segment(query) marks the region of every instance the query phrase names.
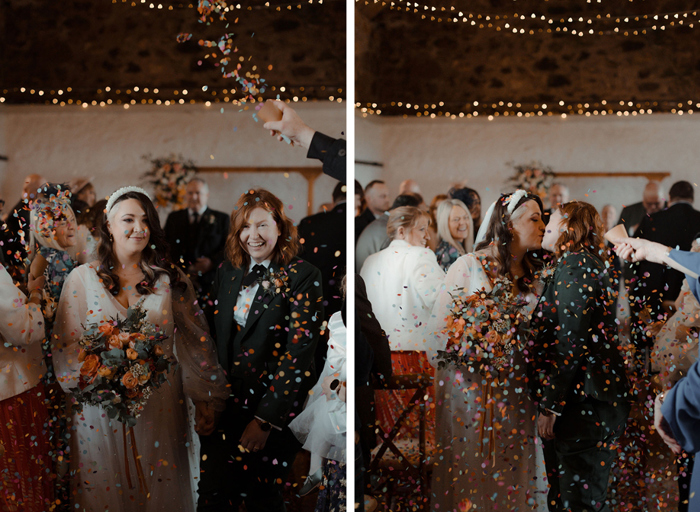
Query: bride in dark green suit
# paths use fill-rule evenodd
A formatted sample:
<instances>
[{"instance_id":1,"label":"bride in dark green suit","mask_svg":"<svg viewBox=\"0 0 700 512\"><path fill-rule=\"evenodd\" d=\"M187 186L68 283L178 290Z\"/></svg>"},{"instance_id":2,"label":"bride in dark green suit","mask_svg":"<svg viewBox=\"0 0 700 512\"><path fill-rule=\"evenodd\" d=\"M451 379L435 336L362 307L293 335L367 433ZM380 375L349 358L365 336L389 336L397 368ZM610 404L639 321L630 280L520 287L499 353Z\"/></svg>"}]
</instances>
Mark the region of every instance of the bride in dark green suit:
<instances>
[{"instance_id":1,"label":"bride in dark green suit","mask_svg":"<svg viewBox=\"0 0 700 512\"><path fill-rule=\"evenodd\" d=\"M550 487L548 502L550 511L610 511L606 503L609 472L616 454L611 443L622 434L630 410L629 387L619 341L614 306L616 286L602 236L604 229L601 218L594 207L587 203L574 201L564 204L552 213L542 244L543 249L553 251L556 265L550 277L546 278L543 293L533 316L532 326L535 332L534 360L531 367L539 411L538 430L544 440L544 451Z\"/></svg>"},{"instance_id":2,"label":"bride in dark green suit","mask_svg":"<svg viewBox=\"0 0 700 512\"><path fill-rule=\"evenodd\" d=\"M248 191L240 197L231 216L231 226L226 245L226 260L217 271L211 295L216 301L210 312L210 325L217 347L219 362L227 372L231 394L214 434L200 437L202 443L198 511L237 511L243 501L249 512L272 512L285 510L281 491L300 445L287 425L302 409L309 390L315 382L313 363L315 349L322 328L323 314L320 270L296 256L299 246L296 228L285 215L283 203L269 191L260 189Z\"/></svg>"}]
</instances>

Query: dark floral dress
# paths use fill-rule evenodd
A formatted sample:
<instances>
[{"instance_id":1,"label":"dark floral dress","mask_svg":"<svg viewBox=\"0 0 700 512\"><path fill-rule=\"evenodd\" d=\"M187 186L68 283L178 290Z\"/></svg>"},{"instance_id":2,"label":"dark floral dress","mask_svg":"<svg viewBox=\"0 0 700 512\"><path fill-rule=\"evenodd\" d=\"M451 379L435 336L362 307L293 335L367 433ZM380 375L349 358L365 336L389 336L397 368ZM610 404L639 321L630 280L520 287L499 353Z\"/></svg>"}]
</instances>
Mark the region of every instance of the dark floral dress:
<instances>
[{"instance_id":1,"label":"dark floral dress","mask_svg":"<svg viewBox=\"0 0 700 512\"><path fill-rule=\"evenodd\" d=\"M446 240L442 240L437 247L435 252L437 260L442 269L447 272L449 268L461 255L458 250L448 242Z\"/></svg>"},{"instance_id":2,"label":"dark floral dress","mask_svg":"<svg viewBox=\"0 0 700 512\"><path fill-rule=\"evenodd\" d=\"M323 469L323 478L315 510L315 512L346 512L346 467L345 463L330 459L326 459Z\"/></svg>"}]
</instances>

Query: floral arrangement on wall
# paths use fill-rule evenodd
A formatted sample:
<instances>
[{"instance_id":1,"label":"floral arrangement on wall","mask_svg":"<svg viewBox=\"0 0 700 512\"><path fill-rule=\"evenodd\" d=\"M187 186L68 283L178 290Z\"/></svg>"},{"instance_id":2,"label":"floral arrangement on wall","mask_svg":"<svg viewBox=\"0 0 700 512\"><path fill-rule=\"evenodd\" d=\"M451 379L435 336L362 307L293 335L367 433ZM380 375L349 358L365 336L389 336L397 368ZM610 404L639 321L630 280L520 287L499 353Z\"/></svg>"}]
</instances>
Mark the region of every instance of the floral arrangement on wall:
<instances>
[{"instance_id":1,"label":"floral arrangement on wall","mask_svg":"<svg viewBox=\"0 0 700 512\"><path fill-rule=\"evenodd\" d=\"M537 195L544 200L547 195L549 189L554 181L555 174L551 167L545 166L540 162L533 162L523 165L515 165L515 174L507 181L517 189L523 189L533 194Z\"/></svg>"},{"instance_id":2,"label":"floral arrangement on wall","mask_svg":"<svg viewBox=\"0 0 700 512\"><path fill-rule=\"evenodd\" d=\"M150 169L142 176L147 183L153 186L154 192L154 202L157 207L171 207L174 211L183 208L185 203L186 186L198 171L192 160L186 160L180 155L171 155L167 157L153 158L149 156L143 156L150 164Z\"/></svg>"}]
</instances>

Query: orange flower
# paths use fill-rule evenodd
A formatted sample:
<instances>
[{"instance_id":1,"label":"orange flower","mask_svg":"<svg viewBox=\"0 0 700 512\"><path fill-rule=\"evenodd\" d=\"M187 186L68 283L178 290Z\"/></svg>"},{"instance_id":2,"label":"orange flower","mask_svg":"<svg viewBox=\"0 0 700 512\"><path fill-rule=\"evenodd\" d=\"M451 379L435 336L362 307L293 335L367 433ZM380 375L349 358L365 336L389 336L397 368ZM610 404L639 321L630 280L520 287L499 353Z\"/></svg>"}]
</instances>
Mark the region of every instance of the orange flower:
<instances>
[{"instance_id":1,"label":"orange flower","mask_svg":"<svg viewBox=\"0 0 700 512\"><path fill-rule=\"evenodd\" d=\"M98 355L91 354L86 356L80 369L80 375L87 377L93 377L97 372L100 365L100 361Z\"/></svg>"},{"instance_id":2,"label":"orange flower","mask_svg":"<svg viewBox=\"0 0 700 512\"><path fill-rule=\"evenodd\" d=\"M151 372L148 372L148 373L144 375L140 375L138 378L139 382L139 384L144 385L150 380Z\"/></svg>"},{"instance_id":3,"label":"orange flower","mask_svg":"<svg viewBox=\"0 0 700 512\"><path fill-rule=\"evenodd\" d=\"M124 386L129 390L130 390L134 389L137 385L138 384L138 380L133 374L131 371L127 371L123 376L121 381Z\"/></svg>"},{"instance_id":4,"label":"orange flower","mask_svg":"<svg viewBox=\"0 0 700 512\"><path fill-rule=\"evenodd\" d=\"M135 350L131 348L127 348L126 353L127 358L131 360L136 360L138 357L138 352Z\"/></svg>"},{"instance_id":5,"label":"orange flower","mask_svg":"<svg viewBox=\"0 0 700 512\"><path fill-rule=\"evenodd\" d=\"M146 336L144 334L140 333L130 333L129 336L130 341L142 341L146 340Z\"/></svg>"},{"instance_id":6,"label":"orange flower","mask_svg":"<svg viewBox=\"0 0 700 512\"><path fill-rule=\"evenodd\" d=\"M164 355L164 352L161 346L159 345L155 345L153 349L154 350L154 354L159 357Z\"/></svg>"},{"instance_id":7,"label":"orange flower","mask_svg":"<svg viewBox=\"0 0 700 512\"><path fill-rule=\"evenodd\" d=\"M121 341L118 337L118 335L112 335L108 338L107 343L107 345L108 349L112 350L113 349L122 349L122 345Z\"/></svg>"},{"instance_id":8,"label":"orange flower","mask_svg":"<svg viewBox=\"0 0 700 512\"><path fill-rule=\"evenodd\" d=\"M79 362L83 362L85 360L86 354L85 350L81 349L80 350L78 356L78 360Z\"/></svg>"},{"instance_id":9,"label":"orange flower","mask_svg":"<svg viewBox=\"0 0 700 512\"><path fill-rule=\"evenodd\" d=\"M106 323L104 324L103 324L98 327L98 331L103 334L108 335L108 336L113 334L115 330L114 326L110 324Z\"/></svg>"},{"instance_id":10,"label":"orange flower","mask_svg":"<svg viewBox=\"0 0 700 512\"><path fill-rule=\"evenodd\" d=\"M498 332L494 331L488 331L485 336L485 340L491 345L496 345L500 343L501 341L501 336Z\"/></svg>"},{"instance_id":11,"label":"orange flower","mask_svg":"<svg viewBox=\"0 0 700 512\"><path fill-rule=\"evenodd\" d=\"M109 367L105 366L100 366L99 370L98 368L97 374L103 377L108 379L112 377L114 373L113 369Z\"/></svg>"}]
</instances>

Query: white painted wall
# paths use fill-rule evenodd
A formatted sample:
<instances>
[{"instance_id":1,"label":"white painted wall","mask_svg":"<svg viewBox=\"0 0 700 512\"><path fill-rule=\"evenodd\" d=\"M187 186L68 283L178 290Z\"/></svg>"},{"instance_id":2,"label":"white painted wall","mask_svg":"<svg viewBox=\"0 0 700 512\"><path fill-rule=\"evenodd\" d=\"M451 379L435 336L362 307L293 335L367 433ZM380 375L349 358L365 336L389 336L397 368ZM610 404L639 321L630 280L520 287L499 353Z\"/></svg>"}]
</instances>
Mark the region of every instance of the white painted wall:
<instances>
[{"instance_id":1,"label":"white painted wall","mask_svg":"<svg viewBox=\"0 0 700 512\"><path fill-rule=\"evenodd\" d=\"M368 170L366 166L356 166L357 175L363 185L375 177L387 181L393 194L397 194L399 184L403 179L412 178L419 182L427 202L438 193L446 192L452 183L464 180L481 194L485 209L502 192L509 191L505 181L513 172L513 165L539 161L557 171L670 171L672 176L663 182L667 190L674 181L682 180L700 184L700 115L655 114L631 117L586 117L578 116L542 118L455 119L358 117L356 121L357 143L357 159L372 158L383 163L384 167ZM587 200L599 208L608 203L618 206L640 201L642 190L646 182L644 178L593 178L589 179L561 179L570 187L572 199ZM700 196L695 205L700 208Z\"/></svg>"},{"instance_id":2,"label":"white painted wall","mask_svg":"<svg viewBox=\"0 0 700 512\"><path fill-rule=\"evenodd\" d=\"M66 181L79 176L93 176L98 197L104 197L121 186L143 184L140 177L150 166L141 156L149 154L155 157L177 153L201 166L270 167L299 166L320 167L320 161L306 159L306 150L289 146L272 138L252 116L252 109L244 111L232 105L225 106L223 115L219 104L209 107L199 104L170 106L94 107L6 106L0 109L0 153L8 156L10 161L0 164L0 192L10 207L19 199L24 176L33 172L42 173L49 181ZM210 206L229 213L239 195L248 188L264 187L279 196L290 208L287 213L297 222L307 214L307 185L303 177L295 173L288 177L273 173L246 173L227 176L211 174L204 175L211 188ZM294 108L309 125L331 136L345 136L345 104L321 103L294 104ZM331 202L331 193L337 182L324 174L316 182L314 190L314 212L321 203Z\"/></svg>"}]
</instances>

